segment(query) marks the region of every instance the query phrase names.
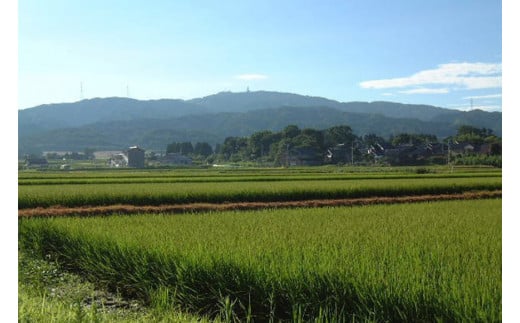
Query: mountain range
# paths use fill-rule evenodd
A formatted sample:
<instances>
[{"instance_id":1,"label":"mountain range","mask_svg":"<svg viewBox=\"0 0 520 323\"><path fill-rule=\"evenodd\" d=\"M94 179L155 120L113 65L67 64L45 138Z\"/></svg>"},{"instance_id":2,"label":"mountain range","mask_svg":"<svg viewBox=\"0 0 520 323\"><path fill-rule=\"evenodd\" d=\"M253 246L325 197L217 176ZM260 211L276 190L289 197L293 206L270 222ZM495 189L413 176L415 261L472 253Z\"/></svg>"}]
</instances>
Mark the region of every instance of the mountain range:
<instances>
[{"instance_id":1,"label":"mountain range","mask_svg":"<svg viewBox=\"0 0 520 323\"><path fill-rule=\"evenodd\" d=\"M127 98L96 98L70 103L48 104L18 111L18 146L20 155L45 151L83 151L86 147L98 150L120 150L137 144L148 150L165 150L168 143L187 141L195 142L222 143L228 136L247 136L257 131L266 130L278 131L291 124L304 128L324 129L337 125L349 125L357 136L372 133L386 137L404 132L430 134L442 138L455 134L459 126L463 124L492 129L496 135L502 136L502 114L498 112L488 112L477 110L465 112L426 105L406 104L380 101L374 102L341 102L325 98L278 92L257 91L236 93L225 92L190 100L171 99L151 100L138 100Z\"/></svg>"}]
</instances>

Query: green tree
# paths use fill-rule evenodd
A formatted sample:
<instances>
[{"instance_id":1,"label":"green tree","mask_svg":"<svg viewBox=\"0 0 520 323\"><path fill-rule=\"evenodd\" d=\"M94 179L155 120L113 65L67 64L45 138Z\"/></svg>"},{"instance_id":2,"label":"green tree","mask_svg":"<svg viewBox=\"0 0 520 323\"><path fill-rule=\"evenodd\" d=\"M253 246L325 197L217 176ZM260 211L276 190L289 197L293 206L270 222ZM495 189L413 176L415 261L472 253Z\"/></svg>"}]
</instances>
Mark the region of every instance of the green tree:
<instances>
[{"instance_id":1,"label":"green tree","mask_svg":"<svg viewBox=\"0 0 520 323\"><path fill-rule=\"evenodd\" d=\"M199 155L205 157L207 157L213 154L213 150L210 144L206 142L197 142L194 147L193 151L195 155Z\"/></svg>"},{"instance_id":2,"label":"green tree","mask_svg":"<svg viewBox=\"0 0 520 323\"><path fill-rule=\"evenodd\" d=\"M219 152L225 160L230 160L235 162L242 160L247 160L247 138L237 137L227 137L224 142L220 147L220 151Z\"/></svg>"},{"instance_id":3,"label":"green tree","mask_svg":"<svg viewBox=\"0 0 520 323\"><path fill-rule=\"evenodd\" d=\"M325 130L324 137L324 143L327 147L331 147L335 146L339 144L346 144L351 145L353 141L354 141L356 137L353 133L351 127L344 125L339 126L335 126Z\"/></svg>"},{"instance_id":4,"label":"green tree","mask_svg":"<svg viewBox=\"0 0 520 323\"><path fill-rule=\"evenodd\" d=\"M293 147L293 144L290 138L282 138L281 140L274 144L272 146L271 153L273 161L274 159L275 164L279 166L284 165L288 165L290 153L290 151Z\"/></svg>"},{"instance_id":5,"label":"green tree","mask_svg":"<svg viewBox=\"0 0 520 323\"><path fill-rule=\"evenodd\" d=\"M500 143L491 143L490 151L490 155L494 156L498 156L502 154L502 147Z\"/></svg>"},{"instance_id":6,"label":"green tree","mask_svg":"<svg viewBox=\"0 0 520 323\"><path fill-rule=\"evenodd\" d=\"M248 144L249 153L254 159L269 155L270 151L271 145L279 140L280 135L267 130L266 131L262 131L254 133L249 137Z\"/></svg>"},{"instance_id":7,"label":"green tree","mask_svg":"<svg viewBox=\"0 0 520 323\"><path fill-rule=\"evenodd\" d=\"M303 141L303 146L313 147L319 150L324 150L325 148L325 142L324 135L323 131L321 131L309 128L307 128L302 130L300 136L296 137L302 137ZM297 146L301 146L301 144L297 144Z\"/></svg>"},{"instance_id":8,"label":"green tree","mask_svg":"<svg viewBox=\"0 0 520 323\"><path fill-rule=\"evenodd\" d=\"M190 155L192 154L194 150L193 146L191 142L180 142L182 143L177 142L173 142L173 143L167 145L167 149L166 152L169 153L179 153L185 155Z\"/></svg>"},{"instance_id":9,"label":"green tree","mask_svg":"<svg viewBox=\"0 0 520 323\"><path fill-rule=\"evenodd\" d=\"M319 139L313 136L301 134L300 135L292 139L287 141L293 149L294 148L312 148L316 150L321 151L323 150L322 144L320 144Z\"/></svg>"},{"instance_id":10,"label":"green tree","mask_svg":"<svg viewBox=\"0 0 520 323\"><path fill-rule=\"evenodd\" d=\"M182 144L181 142L180 152L181 154L188 155L192 154L194 151L194 150L193 146L191 142L183 142Z\"/></svg>"},{"instance_id":11,"label":"green tree","mask_svg":"<svg viewBox=\"0 0 520 323\"><path fill-rule=\"evenodd\" d=\"M180 151L180 143L174 142L167 145L166 153L179 153Z\"/></svg>"},{"instance_id":12,"label":"green tree","mask_svg":"<svg viewBox=\"0 0 520 323\"><path fill-rule=\"evenodd\" d=\"M299 135L301 131L296 125L289 125L283 129L282 132L282 137L285 138L293 138Z\"/></svg>"},{"instance_id":13,"label":"green tree","mask_svg":"<svg viewBox=\"0 0 520 323\"><path fill-rule=\"evenodd\" d=\"M401 133L393 137L391 142L393 145L410 144L416 145L420 144L431 143L437 142L437 138L435 135L423 134L417 134Z\"/></svg>"},{"instance_id":14,"label":"green tree","mask_svg":"<svg viewBox=\"0 0 520 323\"><path fill-rule=\"evenodd\" d=\"M384 138L382 137L380 137L375 134L367 134L363 136L362 135L361 142L363 143L367 146L372 146L378 144L385 144L386 142Z\"/></svg>"},{"instance_id":15,"label":"green tree","mask_svg":"<svg viewBox=\"0 0 520 323\"><path fill-rule=\"evenodd\" d=\"M491 143L500 141L493 133L492 129L484 128L478 128L468 125L462 125L457 129L457 134L454 139L460 142L468 142L474 144Z\"/></svg>"}]
</instances>

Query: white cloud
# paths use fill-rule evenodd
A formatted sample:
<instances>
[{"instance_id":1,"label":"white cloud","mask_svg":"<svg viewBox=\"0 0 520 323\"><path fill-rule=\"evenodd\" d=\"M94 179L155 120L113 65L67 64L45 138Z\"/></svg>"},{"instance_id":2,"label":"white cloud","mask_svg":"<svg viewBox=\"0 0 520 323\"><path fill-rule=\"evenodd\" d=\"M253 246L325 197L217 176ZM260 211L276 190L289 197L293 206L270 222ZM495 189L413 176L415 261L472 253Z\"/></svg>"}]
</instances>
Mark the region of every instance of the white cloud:
<instances>
[{"instance_id":1,"label":"white cloud","mask_svg":"<svg viewBox=\"0 0 520 323\"><path fill-rule=\"evenodd\" d=\"M482 99L497 98L501 98L502 96L502 94L492 94L490 95L472 96L463 97L462 99Z\"/></svg>"},{"instance_id":2,"label":"white cloud","mask_svg":"<svg viewBox=\"0 0 520 323\"><path fill-rule=\"evenodd\" d=\"M399 91L399 93L406 94L442 94L449 93L449 89L447 88L416 88L414 89Z\"/></svg>"},{"instance_id":3,"label":"white cloud","mask_svg":"<svg viewBox=\"0 0 520 323\"><path fill-rule=\"evenodd\" d=\"M236 75L235 77L236 79L245 80L263 80L268 78L268 76L263 74L242 74L240 75Z\"/></svg>"},{"instance_id":4,"label":"white cloud","mask_svg":"<svg viewBox=\"0 0 520 323\"><path fill-rule=\"evenodd\" d=\"M435 69L420 71L408 77L374 80L359 83L362 88L375 89L402 88L425 85L448 85L457 88L470 89L501 88L501 77L502 65L499 63L452 63L448 64L441 64Z\"/></svg>"}]
</instances>

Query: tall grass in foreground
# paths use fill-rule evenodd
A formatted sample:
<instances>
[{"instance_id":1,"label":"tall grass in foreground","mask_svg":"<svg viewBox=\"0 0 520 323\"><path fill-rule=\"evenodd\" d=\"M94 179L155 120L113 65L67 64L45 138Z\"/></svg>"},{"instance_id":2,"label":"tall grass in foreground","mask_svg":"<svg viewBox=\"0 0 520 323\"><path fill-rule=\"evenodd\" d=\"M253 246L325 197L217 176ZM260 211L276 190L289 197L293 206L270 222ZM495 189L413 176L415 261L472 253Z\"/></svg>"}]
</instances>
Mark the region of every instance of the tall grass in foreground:
<instances>
[{"instance_id":1,"label":"tall grass in foreground","mask_svg":"<svg viewBox=\"0 0 520 323\"><path fill-rule=\"evenodd\" d=\"M193 312L257 320L332 317L345 320L410 321L450 321L495 322L501 320L501 200L478 200L411 204L403 205L217 213L178 216L160 215L118 216L98 218L69 218L21 219L19 223L19 243L22 248L53 255L68 268L124 294L146 299L168 289L167 300Z\"/></svg>"},{"instance_id":2,"label":"tall grass in foreground","mask_svg":"<svg viewBox=\"0 0 520 323\"><path fill-rule=\"evenodd\" d=\"M210 322L209 318L192 316L183 313L163 302L159 297L155 299L151 307L145 308L136 300L131 304L126 301L118 299L104 291L96 290L94 284L84 281L77 275L64 272L57 264L40 259L36 259L29 254L19 252L18 256L18 322L40 322L44 323L83 322L130 322L134 323L143 322L167 322L172 323L203 322Z\"/></svg>"},{"instance_id":3,"label":"tall grass in foreground","mask_svg":"<svg viewBox=\"0 0 520 323\"><path fill-rule=\"evenodd\" d=\"M276 181L272 182L170 183L114 184L110 185L102 184L40 185L24 185L18 187L18 209L38 207L46 207L57 205L72 207L89 205L94 206L118 204L145 205L177 204L201 202L207 203L293 201L298 200L353 198L377 196L386 196L390 197L412 195L461 193L474 190L492 190L501 189L501 177L479 178L448 178L394 179L341 180L329 181L324 180L284 182Z\"/></svg>"}]
</instances>

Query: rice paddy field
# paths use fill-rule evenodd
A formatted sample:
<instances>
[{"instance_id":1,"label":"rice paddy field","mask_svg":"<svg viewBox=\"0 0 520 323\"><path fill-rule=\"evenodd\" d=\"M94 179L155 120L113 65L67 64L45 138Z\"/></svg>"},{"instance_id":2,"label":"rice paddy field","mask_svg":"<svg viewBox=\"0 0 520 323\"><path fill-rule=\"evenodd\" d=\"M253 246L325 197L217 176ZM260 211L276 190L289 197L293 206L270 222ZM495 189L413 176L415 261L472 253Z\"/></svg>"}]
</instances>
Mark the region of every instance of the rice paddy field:
<instances>
[{"instance_id":1,"label":"rice paddy field","mask_svg":"<svg viewBox=\"0 0 520 323\"><path fill-rule=\"evenodd\" d=\"M19 174L19 211L38 208L70 207L69 214L43 217L19 217L19 250L40 258L51 258L68 272L78 274L98 287L150 305L160 303L189 314L221 321L403 322L500 322L502 295L502 202L500 197L406 203L313 207L272 208L269 203L289 201L418 196L475 192L501 192L501 172L491 169L457 169L453 171L434 170L421 175L410 169L345 171L346 168L303 168L299 169L206 170L58 173L31 172ZM74 210L81 207L119 204L138 205L175 205L201 202L210 203L266 202L265 206L256 210L213 211L190 209L182 215L165 212L79 216Z\"/></svg>"}]
</instances>

